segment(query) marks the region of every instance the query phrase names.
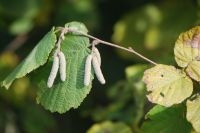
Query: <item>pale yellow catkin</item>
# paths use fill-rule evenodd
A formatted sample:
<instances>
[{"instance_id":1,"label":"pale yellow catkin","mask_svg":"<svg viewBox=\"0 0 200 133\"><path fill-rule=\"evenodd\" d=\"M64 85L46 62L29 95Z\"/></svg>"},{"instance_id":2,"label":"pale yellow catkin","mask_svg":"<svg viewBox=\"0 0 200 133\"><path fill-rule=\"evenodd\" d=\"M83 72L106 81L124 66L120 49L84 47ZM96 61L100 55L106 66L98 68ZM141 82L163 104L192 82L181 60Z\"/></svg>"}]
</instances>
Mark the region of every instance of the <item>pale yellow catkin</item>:
<instances>
[{"instance_id":1,"label":"pale yellow catkin","mask_svg":"<svg viewBox=\"0 0 200 133\"><path fill-rule=\"evenodd\" d=\"M92 56L92 54L91 54L87 56L85 64L85 68L84 81L84 85L87 86L90 84L91 68Z\"/></svg>"},{"instance_id":2,"label":"pale yellow catkin","mask_svg":"<svg viewBox=\"0 0 200 133\"><path fill-rule=\"evenodd\" d=\"M48 88L51 88L52 87L57 74L59 67L59 59L57 55L54 55L52 67L50 74L48 78L47 84Z\"/></svg>"},{"instance_id":3,"label":"pale yellow catkin","mask_svg":"<svg viewBox=\"0 0 200 133\"><path fill-rule=\"evenodd\" d=\"M59 68L60 72L60 77L62 81L65 81L66 79L66 61L64 53L61 51L58 53L59 59L59 66L60 64Z\"/></svg>"},{"instance_id":4,"label":"pale yellow catkin","mask_svg":"<svg viewBox=\"0 0 200 133\"><path fill-rule=\"evenodd\" d=\"M100 67L100 65L96 56L94 54L92 57L92 63L94 70L95 74L97 78L101 84L105 84L106 82Z\"/></svg>"}]
</instances>

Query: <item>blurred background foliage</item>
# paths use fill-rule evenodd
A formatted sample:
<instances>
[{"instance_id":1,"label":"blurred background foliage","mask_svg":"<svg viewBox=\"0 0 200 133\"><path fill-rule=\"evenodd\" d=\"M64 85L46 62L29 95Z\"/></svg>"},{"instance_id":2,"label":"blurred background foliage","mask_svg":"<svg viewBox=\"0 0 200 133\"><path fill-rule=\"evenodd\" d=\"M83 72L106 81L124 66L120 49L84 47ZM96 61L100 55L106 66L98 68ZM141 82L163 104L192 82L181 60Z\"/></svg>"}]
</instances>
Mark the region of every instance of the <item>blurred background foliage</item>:
<instances>
[{"instance_id":1,"label":"blurred background foliage","mask_svg":"<svg viewBox=\"0 0 200 133\"><path fill-rule=\"evenodd\" d=\"M163 63L174 64L173 47L176 39L180 33L200 23L200 0L128 0L124 1L118 0L8 0L0 0L0 81L30 52L30 51L46 32L50 30L52 26L64 26L65 22L76 21L81 21L88 27L89 33L104 40L111 41L123 46L131 47L151 59L159 63ZM52 114L36 104L35 99L37 88L35 84L32 80L31 76L17 80L12 86L10 90L0 89L0 133L58 133L62 132L71 133L139 133L142 125L142 131L148 133L149 123L143 124L146 114L153 105L146 100L145 93L145 86L141 80L144 70L150 66L145 62L132 54L119 50L104 46L98 46L101 53L103 61L102 68L106 78L107 84L103 86L95 81L91 92L81 105L77 110L72 110L61 115L56 113ZM191 129L190 124L187 129ZM186 121L184 124L189 125ZM181 111L185 109L181 108Z\"/></svg>"}]
</instances>

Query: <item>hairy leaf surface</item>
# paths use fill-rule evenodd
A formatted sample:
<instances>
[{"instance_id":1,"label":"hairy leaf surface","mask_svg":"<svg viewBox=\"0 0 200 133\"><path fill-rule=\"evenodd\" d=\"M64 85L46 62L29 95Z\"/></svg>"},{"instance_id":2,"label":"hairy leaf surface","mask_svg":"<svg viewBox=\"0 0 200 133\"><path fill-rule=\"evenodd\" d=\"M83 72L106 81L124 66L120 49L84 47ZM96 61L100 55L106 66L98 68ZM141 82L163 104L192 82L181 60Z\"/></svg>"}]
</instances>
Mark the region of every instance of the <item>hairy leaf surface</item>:
<instances>
[{"instance_id":1,"label":"hairy leaf surface","mask_svg":"<svg viewBox=\"0 0 200 133\"><path fill-rule=\"evenodd\" d=\"M72 34L68 34L65 36L65 40L61 43L62 51L64 54L66 58L67 65L66 66L66 81L62 82L60 79L60 75L58 74L54 83L53 87L49 88L48 88L46 84L50 71L52 64L52 60L49 61L47 65L43 68L42 69L41 77L42 77L40 82L39 85L40 88L37 94L37 102L42 104L44 107L52 112L56 112L63 113L67 111L72 108L77 108L90 91L91 87L91 82L89 86L84 86L84 74L85 64L86 58L90 51L88 48L89 44L89 39L85 37L77 35ZM82 28L77 30L84 32L87 30L83 24L77 22L73 22L67 25Z\"/></svg>"}]
</instances>

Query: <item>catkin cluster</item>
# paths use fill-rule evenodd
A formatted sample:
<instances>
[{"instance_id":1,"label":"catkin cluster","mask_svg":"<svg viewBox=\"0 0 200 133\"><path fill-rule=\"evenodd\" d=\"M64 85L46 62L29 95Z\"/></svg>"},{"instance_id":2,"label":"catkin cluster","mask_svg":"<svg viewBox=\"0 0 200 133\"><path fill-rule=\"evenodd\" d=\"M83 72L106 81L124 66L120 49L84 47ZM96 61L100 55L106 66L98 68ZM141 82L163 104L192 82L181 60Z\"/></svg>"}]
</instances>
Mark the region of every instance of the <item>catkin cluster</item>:
<instances>
[{"instance_id":1,"label":"catkin cluster","mask_svg":"<svg viewBox=\"0 0 200 133\"><path fill-rule=\"evenodd\" d=\"M101 57L99 52L97 48L95 47L92 48L92 53L87 56L85 64L85 70L84 81L84 85L87 86L90 84L91 72L91 68L93 67L95 74L97 78L101 84L105 84L105 79L101 70Z\"/></svg>"},{"instance_id":2,"label":"catkin cluster","mask_svg":"<svg viewBox=\"0 0 200 133\"><path fill-rule=\"evenodd\" d=\"M71 29L67 28L62 30L60 36L56 45L57 47L56 51L53 57L53 62L49 77L48 78L47 84L48 88L51 88L53 85L59 69L60 72L60 77L61 81L65 81L66 79L66 61L65 56L61 50L60 47L61 43L65 38L65 34L74 30L75 29ZM88 55L86 59L85 66L84 84L86 86L88 86L90 84L91 78L91 69L93 68L94 71L97 78L101 84L105 84L105 79L101 70L101 58L100 54L98 50L95 46L96 45L99 43L97 40L94 40L92 44L92 50L91 54Z\"/></svg>"},{"instance_id":3,"label":"catkin cluster","mask_svg":"<svg viewBox=\"0 0 200 133\"><path fill-rule=\"evenodd\" d=\"M65 56L62 51L58 51L60 52L57 52L54 54L52 68L49 76L48 78L47 85L50 89L52 87L55 80L56 76L58 72L58 69L60 73L60 77L61 81L65 81L66 79L66 61Z\"/></svg>"}]
</instances>

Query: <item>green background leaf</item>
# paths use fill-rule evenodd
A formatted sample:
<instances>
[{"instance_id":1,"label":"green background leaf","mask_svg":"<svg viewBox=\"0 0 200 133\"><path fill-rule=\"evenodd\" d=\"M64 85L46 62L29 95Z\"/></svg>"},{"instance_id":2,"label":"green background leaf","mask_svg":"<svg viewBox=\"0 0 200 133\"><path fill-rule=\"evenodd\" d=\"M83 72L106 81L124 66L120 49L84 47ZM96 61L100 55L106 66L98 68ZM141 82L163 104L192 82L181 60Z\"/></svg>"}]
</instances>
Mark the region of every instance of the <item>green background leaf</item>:
<instances>
[{"instance_id":1,"label":"green background leaf","mask_svg":"<svg viewBox=\"0 0 200 133\"><path fill-rule=\"evenodd\" d=\"M94 124L87 132L88 133L132 133L131 129L125 124L121 122L116 122L106 121L98 124Z\"/></svg>"},{"instance_id":2,"label":"green background leaf","mask_svg":"<svg viewBox=\"0 0 200 133\"><path fill-rule=\"evenodd\" d=\"M55 45L56 40L56 36L54 32L54 28L49 32L48 32L36 46L31 52L28 56L28 57L23 60L14 70L11 74L7 76L3 82L2 81L1 85L8 89L14 80L22 77L36 69L41 66L45 64L46 63L50 53L54 47Z\"/></svg>"},{"instance_id":3,"label":"green background leaf","mask_svg":"<svg viewBox=\"0 0 200 133\"><path fill-rule=\"evenodd\" d=\"M186 103L187 107L187 112L186 117L187 115L187 120L193 125L194 129L198 132L200 132L200 98L199 94L196 98L191 100L187 100L187 105Z\"/></svg>"},{"instance_id":4,"label":"green background leaf","mask_svg":"<svg viewBox=\"0 0 200 133\"><path fill-rule=\"evenodd\" d=\"M200 54L200 46L196 47L195 48L192 44L196 35L200 34L200 26L197 26L181 34L180 35L176 42L174 49L175 59L177 63L180 67L186 67L186 71L190 77L197 81L200 81L200 60L199 62ZM199 43L198 45L200 45Z\"/></svg>"},{"instance_id":5,"label":"green background leaf","mask_svg":"<svg viewBox=\"0 0 200 133\"><path fill-rule=\"evenodd\" d=\"M62 50L65 55L67 64L66 67L66 81L64 82L63 83L60 79L59 74L58 74L55 82L52 88L48 88L46 84L50 71L52 64L52 60L49 61L47 65L42 68L38 74L40 74L41 80L39 83L39 88L40 88L37 94L37 102L44 106L44 107L52 112L56 112L63 113L67 111L72 108L77 108L90 91L91 87L91 83L89 86L84 86L84 74L85 62L87 55L91 52L88 48L89 44L89 39L85 37L81 36L77 36L72 34L68 34L65 36L65 40L61 43ZM77 22L70 24L71 26L75 26L80 24L82 23L75 23ZM77 26L80 27L84 27L82 31L84 31L85 27L86 26ZM93 74L92 77L91 79L93 79Z\"/></svg>"},{"instance_id":6,"label":"green background leaf","mask_svg":"<svg viewBox=\"0 0 200 133\"><path fill-rule=\"evenodd\" d=\"M181 105L179 105L168 108L158 105L156 105L150 110L146 116L148 118L143 124L141 130L142 130L141 133L190 133L191 129L191 126L189 122L188 123L185 117L185 106Z\"/></svg>"},{"instance_id":7,"label":"green background leaf","mask_svg":"<svg viewBox=\"0 0 200 133\"><path fill-rule=\"evenodd\" d=\"M96 121L103 121L108 119L113 120L122 121L134 127L133 131L137 132L138 130L139 132L139 124L144 114L144 108L146 100L146 90L144 82L141 81L143 74L144 71L147 67L147 65L139 64L141 65L134 65L127 67L125 71L127 79L125 80L118 81L117 83L106 89L107 91L107 96L103 99L108 98L110 102L108 105L98 106L94 109L93 113L89 113L92 114L92 118ZM89 112L88 110L84 112Z\"/></svg>"},{"instance_id":8,"label":"green background leaf","mask_svg":"<svg viewBox=\"0 0 200 133\"><path fill-rule=\"evenodd\" d=\"M123 46L127 47L131 47L135 50L144 55L151 58L151 59L161 63L170 63L174 62L172 48L173 50L174 42L177 37L183 30L189 28L187 27L193 26L194 22L196 19L196 10L190 0L164 0L161 2L148 4L138 7L130 12L124 15L115 25L114 29L114 33L112 37L113 41ZM123 51L118 50L119 55L125 59L133 60L138 62L139 61L144 61L139 58ZM184 13L180 15L181 12L185 12ZM184 10L187 9L187 12Z\"/></svg>"},{"instance_id":9,"label":"green background leaf","mask_svg":"<svg viewBox=\"0 0 200 133\"><path fill-rule=\"evenodd\" d=\"M149 100L149 101L168 107L174 104L180 103L192 94L193 88L193 84L191 80L185 73L178 69L172 66L163 65L159 64L154 67L149 69L145 71L143 78L143 81L146 83L147 87L147 91L149 92L147 96Z\"/></svg>"},{"instance_id":10,"label":"green background leaf","mask_svg":"<svg viewBox=\"0 0 200 133\"><path fill-rule=\"evenodd\" d=\"M50 113L45 112L45 110L41 108L38 107L40 106L36 106L36 104L31 105L33 106L28 105L26 109L24 110L23 114L20 114L20 117L22 117L22 122L24 129L26 133L42 133L47 132L52 129L55 128L56 124L54 121L54 119L50 114ZM37 120L40 119L40 121Z\"/></svg>"}]
</instances>

